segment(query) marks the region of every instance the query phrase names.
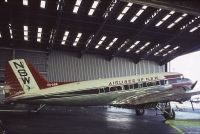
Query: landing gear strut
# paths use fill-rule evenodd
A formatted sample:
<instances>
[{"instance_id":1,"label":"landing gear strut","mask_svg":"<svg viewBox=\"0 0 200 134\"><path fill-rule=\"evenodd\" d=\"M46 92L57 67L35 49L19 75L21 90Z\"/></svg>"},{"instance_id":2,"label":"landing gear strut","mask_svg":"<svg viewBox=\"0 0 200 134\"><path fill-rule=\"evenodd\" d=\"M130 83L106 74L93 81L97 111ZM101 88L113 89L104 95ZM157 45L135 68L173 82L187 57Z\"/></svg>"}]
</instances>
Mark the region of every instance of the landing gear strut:
<instances>
[{"instance_id":1,"label":"landing gear strut","mask_svg":"<svg viewBox=\"0 0 200 134\"><path fill-rule=\"evenodd\" d=\"M38 112L46 106L46 104L40 104L39 107L35 108L37 109L31 110L30 108L29 112L32 113L40 113Z\"/></svg>"},{"instance_id":2,"label":"landing gear strut","mask_svg":"<svg viewBox=\"0 0 200 134\"><path fill-rule=\"evenodd\" d=\"M157 110L158 109L162 112L165 119L168 120L170 119L173 120L175 119L175 112L171 107L170 103L168 102L169 103L165 103L161 105L157 106Z\"/></svg>"},{"instance_id":3,"label":"landing gear strut","mask_svg":"<svg viewBox=\"0 0 200 134\"><path fill-rule=\"evenodd\" d=\"M144 115L145 110L142 108L136 108L135 111L136 111L136 115L140 116Z\"/></svg>"}]
</instances>

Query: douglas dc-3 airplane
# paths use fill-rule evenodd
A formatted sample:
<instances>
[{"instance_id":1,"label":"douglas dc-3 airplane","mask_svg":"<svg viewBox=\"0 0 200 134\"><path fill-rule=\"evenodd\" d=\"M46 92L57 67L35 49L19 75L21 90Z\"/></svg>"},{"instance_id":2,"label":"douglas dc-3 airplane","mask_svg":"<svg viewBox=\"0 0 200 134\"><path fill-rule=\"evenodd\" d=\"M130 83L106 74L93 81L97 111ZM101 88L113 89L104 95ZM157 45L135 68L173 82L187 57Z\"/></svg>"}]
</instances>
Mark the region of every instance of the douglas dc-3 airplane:
<instances>
[{"instance_id":1,"label":"douglas dc-3 airplane","mask_svg":"<svg viewBox=\"0 0 200 134\"><path fill-rule=\"evenodd\" d=\"M179 73L169 73L171 72L149 74L145 75L139 75L124 77L93 80L74 82L61 83L57 82L48 82L34 69L32 65L27 62L23 59L16 59L8 62L6 66L5 75L5 80L6 80L4 89L5 93L5 103L21 103L28 104L51 105L76 106L98 106L109 105L119 107L124 107L135 108L137 115L144 115L144 108L156 108L162 111L165 118L168 119L175 119L175 113L171 107L169 102L174 101L178 102L182 102L190 99L192 95L200 94L200 92L191 92L197 82L193 84L190 79L185 78Z\"/></svg>"}]
</instances>

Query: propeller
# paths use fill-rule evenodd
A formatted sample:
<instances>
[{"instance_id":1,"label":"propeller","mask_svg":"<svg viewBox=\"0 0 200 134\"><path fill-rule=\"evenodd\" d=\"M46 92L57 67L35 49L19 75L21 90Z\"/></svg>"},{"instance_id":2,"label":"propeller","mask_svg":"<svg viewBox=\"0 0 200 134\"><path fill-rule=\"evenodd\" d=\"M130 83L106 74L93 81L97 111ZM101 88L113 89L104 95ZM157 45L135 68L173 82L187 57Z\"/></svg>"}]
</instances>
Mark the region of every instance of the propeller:
<instances>
[{"instance_id":1,"label":"propeller","mask_svg":"<svg viewBox=\"0 0 200 134\"><path fill-rule=\"evenodd\" d=\"M192 90L196 85L198 81L196 81L191 87Z\"/></svg>"}]
</instances>

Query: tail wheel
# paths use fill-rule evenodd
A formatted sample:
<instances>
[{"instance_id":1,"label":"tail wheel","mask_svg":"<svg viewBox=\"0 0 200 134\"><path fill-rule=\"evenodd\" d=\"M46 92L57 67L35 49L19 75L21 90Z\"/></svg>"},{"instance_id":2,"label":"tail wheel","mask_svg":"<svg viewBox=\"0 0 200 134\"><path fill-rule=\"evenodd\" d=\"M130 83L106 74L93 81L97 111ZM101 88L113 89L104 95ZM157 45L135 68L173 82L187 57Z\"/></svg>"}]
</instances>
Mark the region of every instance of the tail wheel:
<instances>
[{"instance_id":1,"label":"tail wheel","mask_svg":"<svg viewBox=\"0 0 200 134\"><path fill-rule=\"evenodd\" d=\"M165 111L163 115L166 120L173 119L174 121L175 117L175 111L172 109L168 109L170 110L166 110L166 113Z\"/></svg>"},{"instance_id":2,"label":"tail wheel","mask_svg":"<svg viewBox=\"0 0 200 134\"><path fill-rule=\"evenodd\" d=\"M145 110L143 109L137 108L136 111L136 115L142 116L143 115L144 115Z\"/></svg>"}]
</instances>

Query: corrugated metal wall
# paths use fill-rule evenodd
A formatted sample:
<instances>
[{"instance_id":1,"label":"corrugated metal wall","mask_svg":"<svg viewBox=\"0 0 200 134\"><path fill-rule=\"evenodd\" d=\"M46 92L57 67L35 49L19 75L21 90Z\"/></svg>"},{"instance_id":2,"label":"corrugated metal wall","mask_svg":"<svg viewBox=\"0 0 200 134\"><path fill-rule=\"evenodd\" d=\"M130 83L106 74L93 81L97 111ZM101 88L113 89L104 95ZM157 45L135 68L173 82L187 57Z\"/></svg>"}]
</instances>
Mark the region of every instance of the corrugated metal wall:
<instances>
[{"instance_id":1,"label":"corrugated metal wall","mask_svg":"<svg viewBox=\"0 0 200 134\"><path fill-rule=\"evenodd\" d=\"M0 82L1 84L4 80L4 77L5 65L7 62L9 60L13 58L12 55L13 53L11 49L0 49Z\"/></svg>"},{"instance_id":2,"label":"corrugated metal wall","mask_svg":"<svg viewBox=\"0 0 200 134\"><path fill-rule=\"evenodd\" d=\"M105 59L100 56L92 55L84 55L80 58L78 58L72 54L71 54L64 52L56 51L52 51L49 56L48 61L47 76L49 81L74 81L85 80L94 79L105 78L123 76L128 76L138 74L142 74L158 72L164 72L164 66L160 66L153 62L149 61L142 61L137 64L135 64L129 60L128 59L116 57L110 61L105 60Z\"/></svg>"},{"instance_id":3,"label":"corrugated metal wall","mask_svg":"<svg viewBox=\"0 0 200 134\"><path fill-rule=\"evenodd\" d=\"M116 57L110 61L105 60L102 56L92 55L87 55L89 54L84 55L80 58L78 58L72 54L64 52L56 51L52 51L48 57L47 53L29 50L22 50L4 49L0 49L0 79L3 79L4 75L4 68L5 64L8 60L13 59L23 58L28 61L32 63L37 70L46 78L50 81L75 81L105 78L134 75L137 74L143 74L157 72L164 72L164 66L160 66L153 62L149 61L142 61L137 64L135 64L128 59Z\"/></svg>"},{"instance_id":4,"label":"corrugated metal wall","mask_svg":"<svg viewBox=\"0 0 200 134\"><path fill-rule=\"evenodd\" d=\"M47 57L48 59L47 53L38 51L28 50L22 50L16 49L18 50L12 49L10 49L0 48L0 81L2 81L4 79L5 65L9 60L14 59L20 59L22 58L33 64L33 65L40 73L41 74L46 78L47 74Z\"/></svg>"}]
</instances>

